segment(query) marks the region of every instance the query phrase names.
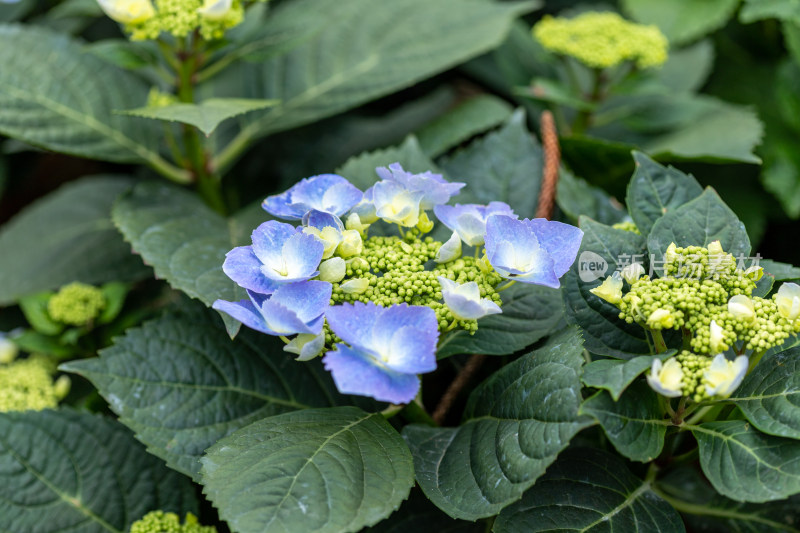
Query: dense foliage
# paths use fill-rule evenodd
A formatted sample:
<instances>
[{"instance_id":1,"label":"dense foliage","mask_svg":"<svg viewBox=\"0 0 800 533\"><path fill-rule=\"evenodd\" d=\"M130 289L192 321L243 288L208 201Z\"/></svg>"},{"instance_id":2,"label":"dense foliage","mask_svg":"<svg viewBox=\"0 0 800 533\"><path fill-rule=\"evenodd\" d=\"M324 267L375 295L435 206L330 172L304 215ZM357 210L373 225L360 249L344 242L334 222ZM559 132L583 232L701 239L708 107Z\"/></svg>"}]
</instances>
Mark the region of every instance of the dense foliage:
<instances>
[{"instance_id":1,"label":"dense foliage","mask_svg":"<svg viewBox=\"0 0 800 533\"><path fill-rule=\"evenodd\" d=\"M800 531L800 411L797 407L800 313L800 256L790 242L800 210L799 114L800 8L794 0L620 1L615 4L484 0L62 0L0 1L0 530L14 532L248 533L265 532L497 531L750 532Z\"/></svg>"}]
</instances>

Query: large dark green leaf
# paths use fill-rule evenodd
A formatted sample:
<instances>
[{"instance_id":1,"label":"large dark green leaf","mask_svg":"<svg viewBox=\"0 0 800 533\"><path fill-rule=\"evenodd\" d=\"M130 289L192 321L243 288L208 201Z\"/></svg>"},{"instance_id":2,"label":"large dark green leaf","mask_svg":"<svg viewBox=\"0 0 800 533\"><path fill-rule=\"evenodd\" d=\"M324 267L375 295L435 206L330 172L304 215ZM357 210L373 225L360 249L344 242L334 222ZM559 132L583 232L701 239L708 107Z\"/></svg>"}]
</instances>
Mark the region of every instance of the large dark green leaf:
<instances>
[{"instance_id":1,"label":"large dark green leaf","mask_svg":"<svg viewBox=\"0 0 800 533\"><path fill-rule=\"evenodd\" d=\"M500 293L503 299L502 314L489 316L479 320L477 332L473 335L461 330L455 331L444 336L438 348L437 357L442 358L452 355L466 353L477 353L493 355L503 355L512 353L532 344L553 331L560 324L564 317L563 301L560 290L539 286L519 283Z\"/></svg>"},{"instance_id":2,"label":"large dark green leaf","mask_svg":"<svg viewBox=\"0 0 800 533\"><path fill-rule=\"evenodd\" d=\"M694 0L673 0L669 3L665 3L658 0L622 0L623 9L638 22L657 25L666 35L672 44L680 44L692 41L724 26L734 13L739 4L739 0L718 0L698 2Z\"/></svg>"},{"instance_id":3,"label":"large dark green leaf","mask_svg":"<svg viewBox=\"0 0 800 533\"><path fill-rule=\"evenodd\" d=\"M99 176L84 179L68 184L28 207L0 230L0 261L0 305L12 303L27 294L56 288L74 281L97 284L109 281L136 280L146 277L148 273L138 258L134 256L111 222L111 207L116 198L133 184L125 177Z\"/></svg>"},{"instance_id":4,"label":"large dark green leaf","mask_svg":"<svg viewBox=\"0 0 800 533\"><path fill-rule=\"evenodd\" d=\"M200 468L199 459L205 449L226 435L256 420L291 410L334 405L338 396L330 379L317 362L303 363L294 361L290 355L281 350L282 343L274 337L246 330L234 341L230 340L221 322L213 311L200 308L166 315L139 328L130 330L111 347L101 351L100 357L64 364L62 369L83 375L94 384L123 422L134 430L151 452L165 460L174 469L197 478Z\"/></svg>"},{"instance_id":5,"label":"large dark green leaf","mask_svg":"<svg viewBox=\"0 0 800 533\"><path fill-rule=\"evenodd\" d=\"M588 292L593 288L599 286L604 277L613 273L622 261L634 261L646 264L644 240L640 235L606 226L582 216L579 224L584 234L578 258L563 280L563 291L568 321L581 327L584 333L585 346L590 352L626 359L650 352L644 329L637 324L628 324L619 318L619 308ZM597 270L592 270L593 264Z\"/></svg>"},{"instance_id":6,"label":"large dark green leaf","mask_svg":"<svg viewBox=\"0 0 800 533\"><path fill-rule=\"evenodd\" d=\"M415 137L411 134L400 146L383 149L361 154L350 158L337 172L360 189L365 190L372 186L378 179L375 169L379 167L386 167L393 163L399 163L407 172L420 173L428 171L439 172L435 165L422 149Z\"/></svg>"},{"instance_id":7,"label":"large dark green leaf","mask_svg":"<svg viewBox=\"0 0 800 533\"><path fill-rule=\"evenodd\" d=\"M630 387L626 394L616 401L605 391L600 391L585 401L581 407L580 413L592 416L600 423L611 442L620 453L634 461L649 462L656 458L662 451L667 427L671 424L668 420L664 420L657 396L644 381L639 381Z\"/></svg>"},{"instance_id":8,"label":"large dark green leaf","mask_svg":"<svg viewBox=\"0 0 800 533\"><path fill-rule=\"evenodd\" d=\"M266 213L247 209L240 214L226 219L210 209L195 195L185 190L162 183L148 182L138 184L130 193L122 197L114 206L112 216L114 223L146 264L152 266L157 277L167 280L171 286L210 306L218 299L237 301L246 297L244 291L224 274L222 267L226 253L237 245L250 244L249 235L260 222L269 218ZM235 335L239 328L239 322L223 315L230 334Z\"/></svg>"},{"instance_id":9,"label":"large dark green leaf","mask_svg":"<svg viewBox=\"0 0 800 533\"><path fill-rule=\"evenodd\" d=\"M280 100L278 106L247 121L239 136L220 157L224 165L238 154L238 147L255 138L315 121L411 85L438 72L443 71L491 49L501 43L516 16L537 6L536 2L514 3L489 2L484 0L400 0L387 3L376 3L369 0L345 0L334 2L323 0L301 0L283 4L270 15L260 36L235 53L254 60L255 64L225 71L225 77L242 76L242 83L233 85L251 87L248 97ZM234 97L242 94L220 94Z\"/></svg>"},{"instance_id":10,"label":"large dark green leaf","mask_svg":"<svg viewBox=\"0 0 800 533\"><path fill-rule=\"evenodd\" d=\"M782 20L800 23L800 1L796 0L744 0L744 5L740 13L740 21L744 23L748 23L767 18L777 18Z\"/></svg>"},{"instance_id":11,"label":"large dark green leaf","mask_svg":"<svg viewBox=\"0 0 800 533\"><path fill-rule=\"evenodd\" d=\"M452 517L472 520L493 515L520 497L550 465L578 431L590 423L577 415L581 400L579 374L583 360L581 338L574 327L551 338L544 347L502 368L476 389L470 397L465 413L465 422L457 428L434 428L417 425L405 426L403 434L412 450L418 483L431 501Z\"/></svg>"},{"instance_id":12,"label":"large dark green leaf","mask_svg":"<svg viewBox=\"0 0 800 533\"><path fill-rule=\"evenodd\" d=\"M401 437L378 412L369 414L353 406L325 409L307 409L266 418L240 429L211 447L202 461L205 492L234 531L241 533L257 533L353 532L378 522L398 508L414 484L412 458Z\"/></svg>"},{"instance_id":13,"label":"large dark green leaf","mask_svg":"<svg viewBox=\"0 0 800 533\"><path fill-rule=\"evenodd\" d=\"M720 241L724 251L733 254L734 258L745 257L750 253L750 242L744 225L713 189L707 188L700 196L669 212L656 221L648 237L648 248L653 257L661 257L671 242L680 247L693 246L705 246L714 241Z\"/></svg>"},{"instance_id":14,"label":"large dark green leaf","mask_svg":"<svg viewBox=\"0 0 800 533\"><path fill-rule=\"evenodd\" d=\"M137 107L146 103L148 87L133 75L110 65L97 57L84 53L81 43L71 40L66 36L35 26L0 25L0 133L52 150L91 158L129 162L147 162L158 168L165 163L158 153L158 125L134 118L113 114L113 110Z\"/></svg>"},{"instance_id":15,"label":"large dark green leaf","mask_svg":"<svg viewBox=\"0 0 800 533\"><path fill-rule=\"evenodd\" d=\"M646 355L635 357L627 361L611 359L603 359L594 361L585 365L581 380L586 386L608 390L614 400L618 400L623 391L627 388L634 379L651 367L653 359L659 358L663 360L675 354L676 350L670 350L656 356L652 355Z\"/></svg>"},{"instance_id":16,"label":"large dark green leaf","mask_svg":"<svg viewBox=\"0 0 800 533\"><path fill-rule=\"evenodd\" d=\"M151 119L176 122L192 125L201 130L206 136L210 136L220 123L233 117L277 105L277 101L273 100L233 98L211 98L195 104L183 103L176 103L164 106L149 107L141 107L125 111L123 114Z\"/></svg>"},{"instance_id":17,"label":"large dark green leaf","mask_svg":"<svg viewBox=\"0 0 800 533\"><path fill-rule=\"evenodd\" d=\"M794 266L789 264L770 260L761 260L759 264L764 270L767 273L772 275L775 279L775 281L779 281L796 280L800 279L800 268Z\"/></svg>"},{"instance_id":18,"label":"large dark green leaf","mask_svg":"<svg viewBox=\"0 0 800 533\"><path fill-rule=\"evenodd\" d=\"M473 203L484 204L494 201L502 201L508 203L519 216L533 218L536 209L541 182L543 163L542 149L526 129L524 112L517 110L502 129L475 141L443 163L443 169L452 181L468 183L456 199L459 204Z\"/></svg>"},{"instance_id":19,"label":"large dark green leaf","mask_svg":"<svg viewBox=\"0 0 800 533\"><path fill-rule=\"evenodd\" d=\"M401 508L388 519L381 522L375 526L364 530L363 533L407 533L411 531L415 533L486 533L486 525L480 522L470 522L452 519L436 507L418 490L412 490L411 495L407 501L402 504Z\"/></svg>"},{"instance_id":20,"label":"large dark green leaf","mask_svg":"<svg viewBox=\"0 0 800 533\"><path fill-rule=\"evenodd\" d=\"M752 372L746 376L742 383L729 399L742 409L748 419L761 431L773 435L800 439L800 348L795 347L762 359Z\"/></svg>"},{"instance_id":21,"label":"large dark green leaf","mask_svg":"<svg viewBox=\"0 0 800 533\"><path fill-rule=\"evenodd\" d=\"M164 467L163 463L147 453L124 426L108 418L64 409L57 410L0 413L0 516L2 520L2 530L11 533L51 533L72 531L84 533L126 533L133 522L152 510L161 509L180 513L197 512L194 491L189 479Z\"/></svg>"},{"instance_id":22,"label":"large dark green leaf","mask_svg":"<svg viewBox=\"0 0 800 533\"><path fill-rule=\"evenodd\" d=\"M756 430L746 420L712 422L690 427L698 442L701 468L711 483L720 494L738 501L763 502L782 499L800 492L800 441L767 435Z\"/></svg>"},{"instance_id":23,"label":"large dark green leaf","mask_svg":"<svg viewBox=\"0 0 800 533\"><path fill-rule=\"evenodd\" d=\"M565 169L561 169L557 186L556 202L559 208L572 219L577 222L580 216L586 216L604 224L611 225L622 221L628 216L623 205L601 188L593 186L585 180L577 177Z\"/></svg>"},{"instance_id":24,"label":"large dark green leaf","mask_svg":"<svg viewBox=\"0 0 800 533\"><path fill-rule=\"evenodd\" d=\"M639 152L633 152L636 168L628 186L626 201L631 217L643 235L648 235L656 221L670 211L701 195L703 190L699 184L691 175L687 175L672 167L665 167Z\"/></svg>"},{"instance_id":25,"label":"large dark green leaf","mask_svg":"<svg viewBox=\"0 0 800 533\"><path fill-rule=\"evenodd\" d=\"M685 531L680 515L666 502L652 492L650 479L643 481L631 473L623 462L614 456L600 450L579 448L565 451L535 486L525 493L521 501L508 507L501 512L494 524L493 531L497 533L529 533L561 531L598 533L611 531L629 533L681 533Z\"/></svg>"},{"instance_id":26,"label":"large dark green leaf","mask_svg":"<svg viewBox=\"0 0 800 533\"><path fill-rule=\"evenodd\" d=\"M505 101L495 96L484 94L470 99L443 115L434 120L416 132L425 153L432 157L436 157L476 135L482 133L507 121L512 112L512 107Z\"/></svg>"}]
</instances>

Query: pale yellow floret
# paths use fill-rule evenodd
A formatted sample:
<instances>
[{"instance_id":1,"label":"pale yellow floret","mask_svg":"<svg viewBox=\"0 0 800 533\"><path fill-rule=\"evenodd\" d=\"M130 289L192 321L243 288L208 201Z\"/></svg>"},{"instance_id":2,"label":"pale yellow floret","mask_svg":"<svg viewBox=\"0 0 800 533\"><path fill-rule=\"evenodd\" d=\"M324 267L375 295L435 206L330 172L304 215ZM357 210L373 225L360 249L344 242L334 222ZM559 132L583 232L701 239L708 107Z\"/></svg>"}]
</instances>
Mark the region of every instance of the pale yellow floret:
<instances>
[{"instance_id":1,"label":"pale yellow floret","mask_svg":"<svg viewBox=\"0 0 800 533\"><path fill-rule=\"evenodd\" d=\"M51 318L55 321L70 325L79 326L86 325L97 317L106 305L105 297L100 289L83 283L75 282L62 287L48 302L47 311Z\"/></svg>"},{"instance_id":2,"label":"pale yellow floret","mask_svg":"<svg viewBox=\"0 0 800 533\"><path fill-rule=\"evenodd\" d=\"M713 361L703 375L706 393L709 397L718 396L716 397L727 398L737 388L745 376L748 366L748 358L743 355L739 356L733 361L727 360L723 354L719 354L714 357Z\"/></svg>"},{"instance_id":3,"label":"pale yellow floret","mask_svg":"<svg viewBox=\"0 0 800 533\"><path fill-rule=\"evenodd\" d=\"M605 68L612 67L629 60L642 69L662 65L667 59L668 40L656 26L638 24L627 21L614 12L587 12L571 19L559 17L546 16L533 27L533 35L547 49L556 53L572 57L593 68Z\"/></svg>"},{"instance_id":4,"label":"pale yellow floret","mask_svg":"<svg viewBox=\"0 0 800 533\"><path fill-rule=\"evenodd\" d=\"M622 292L623 282L619 272L614 272L613 274L605 279L601 285L590 290L591 293L614 305L618 304L622 298Z\"/></svg>"},{"instance_id":5,"label":"pale yellow floret","mask_svg":"<svg viewBox=\"0 0 800 533\"><path fill-rule=\"evenodd\" d=\"M794 283L783 283L777 292L775 299L779 313L788 320L793 321L800 317L800 286Z\"/></svg>"},{"instance_id":6,"label":"pale yellow floret","mask_svg":"<svg viewBox=\"0 0 800 533\"><path fill-rule=\"evenodd\" d=\"M664 363L660 359L655 359L652 364L650 374L646 375L647 382L655 391L664 396L669 397L678 397L682 395L682 382L684 378L684 374L680 364L675 358L671 358Z\"/></svg>"}]
</instances>

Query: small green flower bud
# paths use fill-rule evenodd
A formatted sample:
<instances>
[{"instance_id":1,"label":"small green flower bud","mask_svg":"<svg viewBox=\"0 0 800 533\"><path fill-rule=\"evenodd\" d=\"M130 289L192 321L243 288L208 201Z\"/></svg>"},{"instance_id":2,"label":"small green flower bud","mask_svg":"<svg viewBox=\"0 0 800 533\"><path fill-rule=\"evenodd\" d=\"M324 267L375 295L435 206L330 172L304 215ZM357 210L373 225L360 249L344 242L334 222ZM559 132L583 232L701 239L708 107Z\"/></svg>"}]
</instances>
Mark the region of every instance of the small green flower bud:
<instances>
[{"instance_id":1,"label":"small green flower bud","mask_svg":"<svg viewBox=\"0 0 800 533\"><path fill-rule=\"evenodd\" d=\"M361 294L365 292L370 285L369 280L364 278L355 278L347 281L340 285L340 287L345 294Z\"/></svg>"},{"instance_id":2,"label":"small green flower bud","mask_svg":"<svg viewBox=\"0 0 800 533\"><path fill-rule=\"evenodd\" d=\"M338 283L345 277L346 269L346 262L340 257L333 257L322 262L319 267L320 272L319 277L320 281L325 281L333 283Z\"/></svg>"}]
</instances>

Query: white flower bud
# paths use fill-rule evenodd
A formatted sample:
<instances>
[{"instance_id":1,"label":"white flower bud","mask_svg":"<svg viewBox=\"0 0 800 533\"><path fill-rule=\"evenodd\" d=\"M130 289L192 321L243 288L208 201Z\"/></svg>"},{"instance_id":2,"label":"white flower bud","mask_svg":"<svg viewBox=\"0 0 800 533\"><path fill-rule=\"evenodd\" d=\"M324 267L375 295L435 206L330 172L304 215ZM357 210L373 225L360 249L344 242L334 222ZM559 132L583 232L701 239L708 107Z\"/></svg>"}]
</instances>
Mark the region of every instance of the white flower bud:
<instances>
[{"instance_id":1,"label":"white flower bud","mask_svg":"<svg viewBox=\"0 0 800 533\"><path fill-rule=\"evenodd\" d=\"M352 256L360 254L363 248L363 243L361 235L357 230L347 230L342 233L342 239L337 250L337 255L344 258L352 257Z\"/></svg>"},{"instance_id":2,"label":"white flower bud","mask_svg":"<svg viewBox=\"0 0 800 533\"><path fill-rule=\"evenodd\" d=\"M756 317L754 305L753 301L748 297L742 294L731 297L728 303L728 310L735 319L749 323L753 321Z\"/></svg>"},{"instance_id":3,"label":"white flower bud","mask_svg":"<svg viewBox=\"0 0 800 533\"><path fill-rule=\"evenodd\" d=\"M98 3L101 8L109 17L118 22L125 24L134 24L142 22L149 19L155 15L155 10L150 0L98 0Z\"/></svg>"},{"instance_id":4,"label":"white flower bud","mask_svg":"<svg viewBox=\"0 0 800 533\"><path fill-rule=\"evenodd\" d=\"M796 320L800 315L800 286L794 283L783 283L776 294L775 301L777 305L779 313L785 318L792 321Z\"/></svg>"},{"instance_id":5,"label":"white flower bud","mask_svg":"<svg viewBox=\"0 0 800 533\"><path fill-rule=\"evenodd\" d=\"M220 20L225 18L230 13L232 6L232 0L204 0L203 6L197 9L197 11L200 15L209 20Z\"/></svg>"},{"instance_id":6,"label":"white flower bud","mask_svg":"<svg viewBox=\"0 0 800 533\"><path fill-rule=\"evenodd\" d=\"M717 324L715 320L712 320L710 326L710 348L712 352L717 353L722 352L728 349L728 346L725 342L724 331L722 327Z\"/></svg>"},{"instance_id":7,"label":"white flower bud","mask_svg":"<svg viewBox=\"0 0 800 533\"><path fill-rule=\"evenodd\" d=\"M674 318L668 310L664 309L655 309L648 318L646 324L652 329L671 329L674 324Z\"/></svg>"},{"instance_id":8,"label":"white flower bud","mask_svg":"<svg viewBox=\"0 0 800 533\"><path fill-rule=\"evenodd\" d=\"M324 347L324 340L325 336L322 333L318 335L310 334L299 334L283 347L283 350L298 355L296 360L301 361L307 361L313 359L321 353Z\"/></svg>"},{"instance_id":9,"label":"white flower bud","mask_svg":"<svg viewBox=\"0 0 800 533\"><path fill-rule=\"evenodd\" d=\"M631 263L622 269L621 274L623 279L629 283L629 285L633 285L637 281L645 274L645 270L642 264L638 263Z\"/></svg>"},{"instance_id":10,"label":"white flower bud","mask_svg":"<svg viewBox=\"0 0 800 533\"><path fill-rule=\"evenodd\" d=\"M347 294L361 294L365 292L369 286L369 280L364 278L355 278L351 279L340 285L340 289Z\"/></svg>"},{"instance_id":11,"label":"white flower bud","mask_svg":"<svg viewBox=\"0 0 800 533\"><path fill-rule=\"evenodd\" d=\"M437 251L434 260L440 264L449 262L459 258L462 254L462 242L458 234L454 231L451 236Z\"/></svg>"},{"instance_id":12,"label":"white flower bud","mask_svg":"<svg viewBox=\"0 0 800 533\"><path fill-rule=\"evenodd\" d=\"M705 371L703 376L707 394L710 398L714 396L726 398L737 388L743 379L747 371L749 365L748 358L743 355L738 356L734 361L727 360L723 354L718 354L714 358L710 367Z\"/></svg>"},{"instance_id":13,"label":"white flower bud","mask_svg":"<svg viewBox=\"0 0 800 533\"><path fill-rule=\"evenodd\" d=\"M345 277L346 271L346 264L343 258L338 257L334 257L322 262L319 267L319 280L333 283L340 282Z\"/></svg>"},{"instance_id":14,"label":"white flower bud","mask_svg":"<svg viewBox=\"0 0 800 533\"><path fill-rule=\"evenodd\" d=\"M675 358L671 358L664 363L659 359L654 359L651 368L651 373L646 376L647 381L653 390L666 397L678 397L682 395L682 387L683 373L681 365Z\"/></svg>"}]
</instances>

